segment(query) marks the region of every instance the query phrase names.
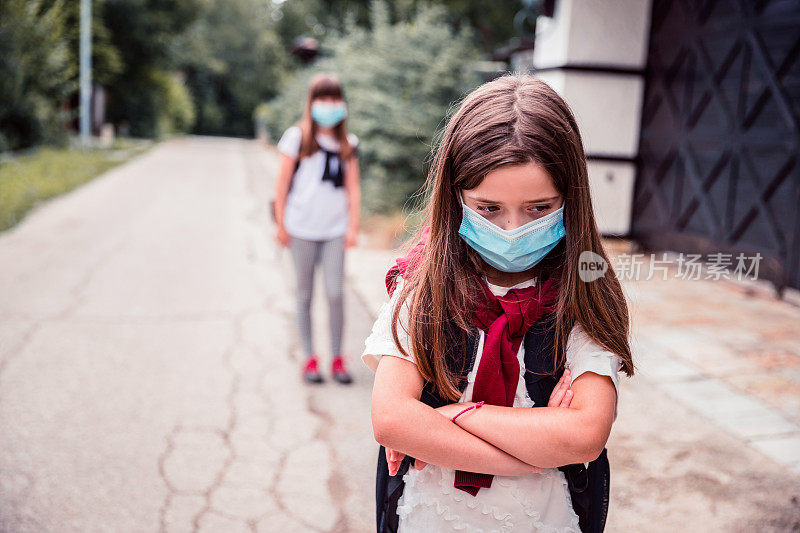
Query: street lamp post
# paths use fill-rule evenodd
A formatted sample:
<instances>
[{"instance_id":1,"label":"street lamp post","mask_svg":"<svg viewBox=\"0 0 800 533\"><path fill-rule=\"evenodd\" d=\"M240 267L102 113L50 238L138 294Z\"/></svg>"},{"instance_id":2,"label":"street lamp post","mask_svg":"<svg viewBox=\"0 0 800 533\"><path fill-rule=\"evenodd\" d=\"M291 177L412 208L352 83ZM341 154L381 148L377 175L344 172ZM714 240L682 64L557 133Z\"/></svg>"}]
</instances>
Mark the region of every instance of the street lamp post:
<instances>
[{"instance_id":1,"label":"street lamp post","mask_svg":"<svg viewBox=\"0 0 800 533\"><path fill-rule=\"evenodd\" d=\"M80 129L81 146L86 147L89 145L91 129L90 119L91 95L91 71L92 67L91 60L91 0L81 0L80 19Z\"/></svg>"}]
</instances>

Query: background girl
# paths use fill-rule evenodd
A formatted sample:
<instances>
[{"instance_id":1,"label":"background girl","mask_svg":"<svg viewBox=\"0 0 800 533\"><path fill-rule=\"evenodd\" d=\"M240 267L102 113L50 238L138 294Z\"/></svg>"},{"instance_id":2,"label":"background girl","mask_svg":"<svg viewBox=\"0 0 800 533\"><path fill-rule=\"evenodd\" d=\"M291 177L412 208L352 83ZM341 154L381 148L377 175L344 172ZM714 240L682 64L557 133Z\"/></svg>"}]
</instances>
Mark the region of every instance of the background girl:
<instances>
[{"instance_id":1,"label":"background girl","mask_svg":"<svg viewBox=\"0 0 800 533\"><path fill-rule=\"evenodd\" d=\"M616 413L618 369L633 375L626 301L612 269L594 282L581 282L578 269L580 252L590 251L607 260L594 220L582 142L574 118L564 101L547 85L531 76L508 75L481 86L466 98L448 124L429 175L426 221L418 236L419 244L386 275L392 297L382 310L366 343L363 359L376 373L372 401L372 421L376 440L382 444L378 480L378 530L422 531L469 530L557 531L602 530L606 507L585 501L574 488L586 471L582 464L590 461L588 494L608 491L604 448ZM409 461L405 454L416 458L416 465L399 479Z\"/></svg>"},{"instance_id":2,"label":"background girl","mask_svg":"<svg viewBox=\"0 0 800 533\"><path fill-rule=\"evenodd\" d=\"M305 380L315 384L323 381L313 346L310 309L315 267L321 263L325 281L325 290L329 305L329 320L332 358L331 371L333 378L342 383L351 383L341 351L344 314L343 297L344 269L344 248L355 245L359 228L360 208L360 180L357 150L358 138L347 131L345 118L347 114L342 88L337 78L329 74L319 74L311 80L304 112L298 124L287 129L278 144L281 161L276 187L274 210L277 227L276 237L279 243L290 248L295 265L297 284L297 325L305 357L302 371Z\"/></svg>"}]
</instances>

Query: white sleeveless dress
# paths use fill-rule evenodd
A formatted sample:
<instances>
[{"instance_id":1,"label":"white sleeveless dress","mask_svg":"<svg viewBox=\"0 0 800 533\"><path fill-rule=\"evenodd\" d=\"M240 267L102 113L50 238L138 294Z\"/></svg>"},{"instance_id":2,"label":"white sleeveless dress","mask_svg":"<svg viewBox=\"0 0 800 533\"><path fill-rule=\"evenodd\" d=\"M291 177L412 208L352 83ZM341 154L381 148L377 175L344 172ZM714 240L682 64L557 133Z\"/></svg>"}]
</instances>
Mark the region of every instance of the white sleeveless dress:
<instances>
[{"instance_id":1,"label":"white sleeveless dress","mask_svg":"<svg viewBox=\"0 0 800 533\"><path fill-rule=\"evenodd\" d=\"M491 488L482 489L474 496L453 487L455 470L429 464L422 470L410 469L404 477L405 487L398 505L399 533L456 531L475 532L569 532L580 533L577 517L572 509L571 500L564 474L557 469L547 469L540 473L518 476L494 476ZM580 326L576 325L571 332L567 346L567 364L575 380L583 372L589 371L610 377L617 388L621 360L614 354L602 348L589 338ZM398 277L398 285L391 298L382 308L370 334L366 341L362 359L374 372L381 357L387 355L404 358L413 362L413 358L404 357L394 344L391 332L391 317L403 280ZM530 407L535 404L528 396L524 380L524 346L517 353L520 364L520 376L513 407ZM459 402L470 402L485 337L481 331L476 360L468 376L468 384ZM536 280L530 280L511 287L503 287L487 284L495 295L503 295L512 288L522 288L535 285ZM397 330L402 344L410 354L407 336L402 327ZM406 323L408 310L404 307L400 316L402 325Z\"/></svg>"}]
</instances>

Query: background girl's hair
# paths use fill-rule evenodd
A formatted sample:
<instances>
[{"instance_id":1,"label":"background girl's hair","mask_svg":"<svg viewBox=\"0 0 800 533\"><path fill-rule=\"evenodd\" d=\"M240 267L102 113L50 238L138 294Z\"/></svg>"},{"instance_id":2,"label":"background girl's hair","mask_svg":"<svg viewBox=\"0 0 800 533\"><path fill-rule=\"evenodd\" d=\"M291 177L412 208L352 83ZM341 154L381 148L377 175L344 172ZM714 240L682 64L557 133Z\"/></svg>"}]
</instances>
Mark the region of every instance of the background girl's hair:
<instances>
[{"instance_id":1,"label":"background girl's hair","mask_svg":"<svg viewBox=\"0 0 800 533\"><path fill-rule=\"evenodd\" d=\"M417 242L425 226L430 226L429 240L415 268L409 269L392 318L392 330L395 343L404 352L397 335L399 313L405 301L410 299L408 332L412 349L422 377L433 384L439 393L454 400L460 397L456 376L451 375L446 364L447 350L452 349L445 325L452 320L463 332L473 329L463 311L472 310L480 289L474 272L486 274L486 264L458 235L462 214L457 191L477 187L487 174L500 166L535 162L546 170L564 200L564 223L567 236L536 266L535 275L541 280L556 278L560 289L553 322L555 345L554 372L565 359L567 339L576 322L581 324L589 337L621 358L624 371L630 376L635 372L629 342L629 318L627 304L620 284L612 268L600 279L587 284L578 278L578 258L582 251L589 250L609 261L598 232L592 206L583 146L576 122L567 104L547 84L529 75L509 74L482 85L468 95L448 122L430 169L426 183L428 203L425 209L425 222L412 243Z\"/></svg>"},{"instance_id":2,"label":"background girl's hair","mask_svg":"<svg viewBox=\"0 0 800 533\"><path fill-rule=\"evenodd\" d=\"M297 125L302 131L299 159L310 156L317 152L320 148L316 140L316 134L318 127L311 115L311 108L313 100L320 97L331 97L344 100L344 94L340 82L335 75L327 73L321 73L314 76L310 82L303 114ZM340 143L340 156L343 161L353 156L354 151L347 137L346 119L333 127L334 135Z\"/></svg>"}]
</instances>

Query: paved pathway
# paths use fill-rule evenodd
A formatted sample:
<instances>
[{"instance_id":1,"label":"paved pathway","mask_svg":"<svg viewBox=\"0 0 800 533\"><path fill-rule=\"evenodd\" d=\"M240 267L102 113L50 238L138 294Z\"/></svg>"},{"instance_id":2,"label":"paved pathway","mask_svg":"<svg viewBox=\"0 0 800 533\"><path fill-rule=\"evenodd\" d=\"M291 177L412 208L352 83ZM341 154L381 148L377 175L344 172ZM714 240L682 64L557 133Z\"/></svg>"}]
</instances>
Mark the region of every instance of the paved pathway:
<instances>
[{"instance_id":1,"label":"paved pathway","mask_svg":"<svg viewBox=\"0 0 800 533\"><path fill-rule=\"evenodd\" d=\"M291 317L291 278L286 270L289 257L276 251L268 229L266 206L275 167L274 156L254 143L234 140L193 138L169 142L32 213L20 226L0 237L0 531L368 531L373 509L363 506L372 496L374 450L368 417L371 372L355 364L356 385L348 389L330 384L312 391L299 383ZM358 299L349 297L346 347L359 350L368 324Z\"/></svg>"}]
</instances>

